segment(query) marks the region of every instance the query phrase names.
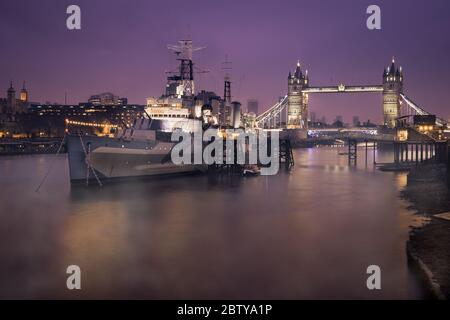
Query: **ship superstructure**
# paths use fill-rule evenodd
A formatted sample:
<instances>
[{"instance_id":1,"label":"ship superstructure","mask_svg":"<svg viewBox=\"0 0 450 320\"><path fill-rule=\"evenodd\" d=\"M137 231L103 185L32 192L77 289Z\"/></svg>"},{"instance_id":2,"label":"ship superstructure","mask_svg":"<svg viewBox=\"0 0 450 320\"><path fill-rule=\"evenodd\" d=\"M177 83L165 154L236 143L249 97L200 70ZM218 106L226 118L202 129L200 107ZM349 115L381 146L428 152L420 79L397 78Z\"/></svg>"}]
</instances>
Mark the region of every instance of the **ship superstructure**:
<instances>
[{"instance_id":1,"label":"ship superstructure","mask_svg":"<svg viewBox=\"0 0 450 320\"><path fill-rule=\"evenodd\" d=\"M152 119L164 120L165 124L163 130L169 132L179 128L186 130L190 130L193 126L193 121L202 118L202 108L206 105L212 105L214 110L208 120L218 126L220 109L223 99L213 92L201 91L196 94L196 86L194 78L194 74L208 72L195 68L193 60L193 53L206 48L204 47L194 47L191 39L179 40L178 45L169 45L168 49L174 52L177 60L179 64L176 70L166 72L167 76L166 88L164 94L159 97L147 97L146 112Z\"/></svg>"}]
</instances>

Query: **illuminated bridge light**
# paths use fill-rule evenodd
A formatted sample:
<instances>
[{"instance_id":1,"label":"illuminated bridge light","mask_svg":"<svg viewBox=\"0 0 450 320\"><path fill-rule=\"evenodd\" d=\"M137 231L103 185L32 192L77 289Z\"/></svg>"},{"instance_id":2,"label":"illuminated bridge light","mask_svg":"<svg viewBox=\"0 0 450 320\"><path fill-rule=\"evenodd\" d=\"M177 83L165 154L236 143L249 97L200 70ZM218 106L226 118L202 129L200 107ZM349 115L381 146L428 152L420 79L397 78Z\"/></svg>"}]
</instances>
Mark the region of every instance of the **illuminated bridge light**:
<instances>
[{"instance_id":1,"label":"illuminated bridge light","mask_svg":"<svg viewBox=\"0 0 450 320\"><path fill-rule=\"evenodd\" d=\"M83 126L92 127L107 128L111 128L115 129L119 127L116 125L108 124L104 124L92 122L73 121L68 119L66 119L66 124L68 125Z\"/></svg>"}]
</instances>

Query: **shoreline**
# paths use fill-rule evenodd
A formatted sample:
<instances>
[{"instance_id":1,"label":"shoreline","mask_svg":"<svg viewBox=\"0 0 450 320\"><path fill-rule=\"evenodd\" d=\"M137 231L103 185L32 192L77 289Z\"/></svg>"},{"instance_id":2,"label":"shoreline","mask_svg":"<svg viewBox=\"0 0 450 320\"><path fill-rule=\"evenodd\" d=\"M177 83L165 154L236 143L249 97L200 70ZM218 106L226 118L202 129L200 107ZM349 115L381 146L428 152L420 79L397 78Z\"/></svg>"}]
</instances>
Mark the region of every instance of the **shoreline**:
<instances>
[{"instance_id":1,"label":"shoreline","mask_svg":"<svg viewBox=\"0 0 450 320\"><path fill-rule=\"evenodd\" d=\"M445 165L425 164L412 169L408 176L407 185L400 196L412 203L411 209L417 210L417 214L429 218L429 222L420 227L416 227L411 230L409 239L407 243L408 266L416 272L424 286L427 296L432 299L444 300L450 298L450 221L434 216L438 214L450 212L450 191L446 183L446 169Z\"/></svg>"},{"instance_id":2,"label":"shoreline","mask_svg":"<svg viewBox=\"0 0 450 320\"><path fill-rule=\"evenodd\" d=\"M12 139L0 139L0 157L4 156L27 155L52 154L56 154L59 149L60 153L67 153L65 142L62 146L63 138L61 137L47 137L45 138L34 138Z\"/></svg>"}]
</instances>

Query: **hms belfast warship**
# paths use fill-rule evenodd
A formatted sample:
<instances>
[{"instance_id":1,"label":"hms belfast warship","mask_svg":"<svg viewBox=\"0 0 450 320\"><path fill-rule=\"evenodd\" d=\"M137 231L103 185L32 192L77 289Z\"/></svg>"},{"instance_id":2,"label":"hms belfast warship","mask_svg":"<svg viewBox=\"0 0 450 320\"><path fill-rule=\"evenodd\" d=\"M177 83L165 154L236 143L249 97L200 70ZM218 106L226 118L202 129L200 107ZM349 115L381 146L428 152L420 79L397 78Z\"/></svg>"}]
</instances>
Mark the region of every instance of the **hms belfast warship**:
<instances>
[{"instance_id":1,"label":"hms belfast warship","mask_svg":"<svg viewBox=\"0 0 450 320\"><path fill-rule=\"evenodd\" d=\"M67 144L70 178L71 183L87 182L95 179L100 184L105 181L129 178L138 178L160 175L193 173L206 170L205 166L189 164L177 165L171 162L171 150L176 143L170 141L171 132L176 129L180 129L192 133L197 130L201 130L205 123L210 125L218 122L210 114L203 116L202 111L203 103L194 95L195 89L193 70L192 53L203 48L193 48L191 40L181 40L178 45L167 47L174 51L180 64L178 71L170 73L167 79L166 93L159 98L148 98L144 117L135 119L131 127L120 128L112 137L104 137L85 135L81 133L68 133Z\"/></svg>"}]
</instances>

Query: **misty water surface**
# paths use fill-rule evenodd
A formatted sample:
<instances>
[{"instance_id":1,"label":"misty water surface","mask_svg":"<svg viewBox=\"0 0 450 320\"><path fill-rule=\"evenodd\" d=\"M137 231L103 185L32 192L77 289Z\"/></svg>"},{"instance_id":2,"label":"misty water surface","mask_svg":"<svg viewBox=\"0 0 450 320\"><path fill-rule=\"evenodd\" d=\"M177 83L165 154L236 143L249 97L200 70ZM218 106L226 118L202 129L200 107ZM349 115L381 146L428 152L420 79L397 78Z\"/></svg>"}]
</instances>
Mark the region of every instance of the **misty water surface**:
<instances>
[{"instance_id":1,"label":"misty water surface","mask_svg":"<svg viewBox=\"0 0 450 320\"><path fill-rule=\"evenodd\" d=\"M291 173L283 172L275 176L243 178L196 176L88 187L70 188L66 154L58 157L48 178L38 194L35 190L55 157L51 155L0 157L1 210L0 215L0 298L257 298L293 299L314 298L420 298L413 276L408 273L405 248L413 213L407 209L408 204L399 199L399 192L406 182L406 174L383 173L373 169L371 151L366 169L363 152L359 153L358 168L349 167L346 156L339 155L336 147L295 150L295 167ZM82 291L66 290L66 267L71 264L80 265L82 272ZM369 291L366 287L366 267L373 264L380 265L382 272L382 291ZM392 154L379 152L377 156L379 161L387 160Z\"/></svg>"}]
</instances>

